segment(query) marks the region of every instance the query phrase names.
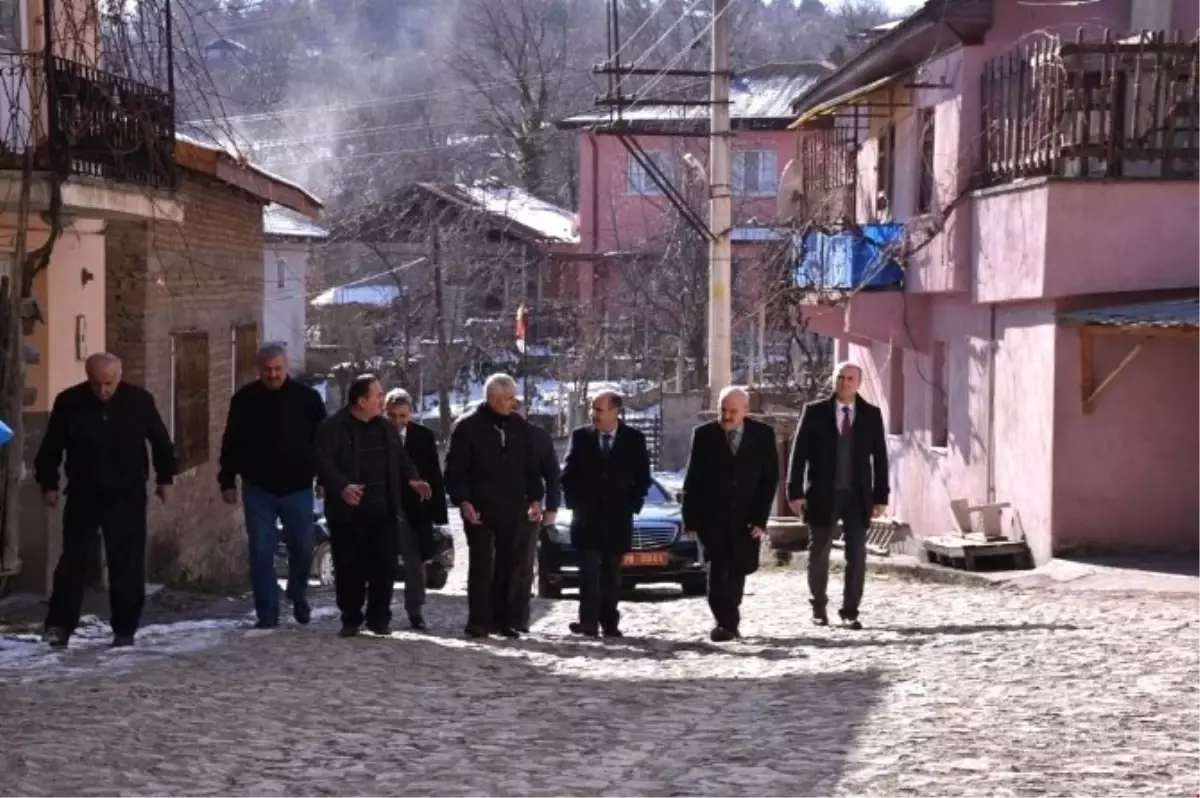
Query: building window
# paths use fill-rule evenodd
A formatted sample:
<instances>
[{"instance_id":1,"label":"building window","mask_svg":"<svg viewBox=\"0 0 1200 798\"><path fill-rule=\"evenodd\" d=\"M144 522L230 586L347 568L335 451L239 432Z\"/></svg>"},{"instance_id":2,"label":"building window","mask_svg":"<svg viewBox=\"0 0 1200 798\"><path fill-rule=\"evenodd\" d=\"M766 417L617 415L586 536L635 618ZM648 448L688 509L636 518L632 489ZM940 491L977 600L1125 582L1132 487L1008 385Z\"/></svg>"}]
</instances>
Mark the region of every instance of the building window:
<instances>
[{"instance_id":1,"label":"building window","mask_svg":"<svg viewBox=\"0 0 1200 798\"><path fill-rule=\"evenodd\" d=\"M662 191L641 162L630 155L628 162L628 183L627 190L628 194L649 195L662 195ZM654 151L644 153L648 158L669 181L672 176L671 161L669 153L665 151Z\"/></svg>"},{"instance_id":2,"label":"building window","mask_svg":"<svg viewBox=\"0 0 1200 798\"><path fill-rule=\"evenodd\" d=\"M209 458L209 334L202 332L185 332L172 335L172 431L179 471L184 471L206 463Z\"/></svg>"},{"instance_id":3,"label":"building window","mask_svg":"<svg viewBox=\"0 0 1200 798\"><path fill-rule=\"evenodd\" d=\"M894 435L902 435L904 431L905 380L904 375L904 349L892 345L889 358L888 429L888 433Z\"/></svg>"},{"instance_id":4,"label":"building window","mask_svg":"<svg viewBox=\"0 0 1200 798\"><path fill-rule=\"evenodd\" d=\"M11 53L22 51L21 7L24 0L0 0L0 51ZM9 87L9 91L13 90L16 86L14 84ZM9 100L13 99L10 95Z\"/></svg>"},{"instance_id":5,"label":"building window","mask_svg":"<svg viewBox=\"0 0 1200 798\"><path fill-rule=\"evenodd\" d=\"M232 367L233 382L232 387L234 391L253 381L257 378L257 353L259 346L258 325L253 322L234 326L232 333Z\"/></svg>"},{"instance_id":6,"label":"building window","mask_svg":"<svg viewBox=\"0 0 1200 798\"><path fill-rule=\"evenodd\" d=\"M948 426L949 407L947 385L947 354L945 342L933 342L931 358L932 367L931 382L932 393L931 432L931 445L936 448L944 448L948 446L949 431Z\"/></svg>"},{"instance_id":7,"label":"building window","mask_svg":"<svg viewBox=\"0 0 1200 798\"><path fill-rule=\"evenodd\" d=\"M278 289L285 289L286 285L286 277L287 265L285 259L282 257L276 257L276 280Z\"/></svg>"},{"instance_id":8,"label":"building window","mask_svg":"<svg viewBox=\"0 0 1200 798\"><path fill-rule=\"evenodd\" d=\"M935 187L934 158L935 130L935 116L933 108L923 108L918 115L918 135L920 143L919 152L920 156L917 207L918 214L927 214L933 211Z\"/></svg>"},{"instance_id":9,"label":"building window","mask_svg":"<svg viewBox=\"0 0 1200 798\"><path fill-rule=\"evenodd\" d=\"M775 196L778 189L777 153L772 150L739 150L734 153L732 166L733 188L735 194L749 196Z\"/></svg>"},{"instance_id":10,"label":"building window","mask_svg":"<svg viewBox=\"0 0 1200 798\"><path fill-rule=\"evenodd\" d=\"M876 220L880 222L892 222L892 209L894 205L894 162L896 138L895 124L889 123L879 136L877 142L877 158L876 169L877 175L876 214Z\"/></svg>"}]
</instances>

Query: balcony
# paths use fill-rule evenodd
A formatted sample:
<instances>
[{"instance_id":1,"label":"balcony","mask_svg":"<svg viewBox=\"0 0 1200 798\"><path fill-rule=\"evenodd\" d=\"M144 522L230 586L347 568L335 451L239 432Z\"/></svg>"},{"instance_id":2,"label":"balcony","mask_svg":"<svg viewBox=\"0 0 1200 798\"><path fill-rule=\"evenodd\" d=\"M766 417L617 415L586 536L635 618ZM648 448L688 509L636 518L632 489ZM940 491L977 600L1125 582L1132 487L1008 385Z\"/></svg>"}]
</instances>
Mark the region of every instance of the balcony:
<instances>
[{"instance_id":1,"label":"balcony","mask_svg":"<svg viewBox=\"0 0 1200 798\"><path fill-rule=\"evenodd\" d=\"M46 59L44 53L8 53L0 55L0 169L22 169L26 154L32 149L34 170L55 172L63 177L76 176L150 189L169 189L175 186L174 142L174 97L168 92L61 57Z\"/></svg>"},{"instance_id":2,"label":"balcony","mask_svg":"<svg viewBox=\"0 0 1200 798\"><path fill-rule=\"evenodd\" d=\"M894 290L904 288L904 271L897 257L903 245L903 226L899 224L867 224L860 228L848 229L835 233L815 232L795 237L795 269L793 283L795 287L812 291Z\"/></svg>"},{"instance_id":3,"label":"balcony","mask_svg":"<svg viewBox=\"0 0 1200 798\"><path fill-rule=\"evenodd\" d=\"M1101 41L1085 41L1081 29L1073 42L1049 37L986 62L981 78L982 124L982 184L989 187L1029 177L1090 178L1139 178L1196 180L1200 161L1200 105L1194 71L1199 47L1195 40L1184 42L1178 34L1143 33L1117 39L1108 31Z\"/></svg>"}]
</instances>

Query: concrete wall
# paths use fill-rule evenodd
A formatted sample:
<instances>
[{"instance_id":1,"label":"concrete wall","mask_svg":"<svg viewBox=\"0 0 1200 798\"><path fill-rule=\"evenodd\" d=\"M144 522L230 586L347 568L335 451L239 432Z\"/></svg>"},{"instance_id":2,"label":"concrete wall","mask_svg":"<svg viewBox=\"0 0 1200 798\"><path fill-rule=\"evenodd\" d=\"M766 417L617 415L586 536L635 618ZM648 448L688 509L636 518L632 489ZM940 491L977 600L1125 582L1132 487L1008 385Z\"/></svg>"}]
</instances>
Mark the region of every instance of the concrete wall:
<instances>
[{"instance_id":1,"label":"concrete wall","mask_svg":"<svg viewBox=\"0 0 1200 798\"><path fill-rule=\"evenodd\" d=\"M700 423L699 416L704 403L703 393L698 391L683 393L663 393L661 407L662 431L663 438L660 456L660 466L662 470L672 471L683 469L687 464L691 442L692 430Z\"/></svg>"},{"instance_id":2,"label":"concrete wall","mask_svg":"<svg viewBox=\"0 0 1200 798\"><path fill-rule=\"evenodd\" d=\"M262 340L281 342L287 346L289 369L292 374L305 372L306 283L308 252L306 245L272 240L264 250L263 285L264 289L263 328Z\"/></svg>"}]
</instances>

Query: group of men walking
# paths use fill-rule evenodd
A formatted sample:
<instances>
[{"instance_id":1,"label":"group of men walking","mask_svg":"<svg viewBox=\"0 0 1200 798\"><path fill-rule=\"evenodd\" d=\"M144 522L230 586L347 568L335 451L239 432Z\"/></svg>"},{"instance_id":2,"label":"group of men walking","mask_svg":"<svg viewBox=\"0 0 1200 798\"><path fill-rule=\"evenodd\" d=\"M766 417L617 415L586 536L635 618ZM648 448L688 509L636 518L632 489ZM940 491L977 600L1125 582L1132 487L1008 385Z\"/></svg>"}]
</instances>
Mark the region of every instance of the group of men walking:
<instances>
[{"instance_id":1,"label":"group of men walking","mask_svg":"<svg viewBox=\"0 0 1200 798\"><path fill-rule=\"evenodd\" d=\"M570 538L581 563L579 615L569 631L587 637L621 637L619 605L624 555L632 548L633 526L653 482L643 433L621 422L622 398L616 391L602 391L591 400L591 423L573 431L562 471L549 433L520 416L514 379L501 373L486 380L484 400L458 418L450 437L443 473L434 432L413 420L413 399L401 389L386 393L377 377L363 374L350 384L345 407L329 416L317 392L288 378L286 350L269 344L258 353L259 378L232 396L220 455L219 490L224 502L244 507L257 628L272 629L281 621L274 557L282 535L289 561L286 595L299 624L311 622L307 591L314 547L314 495L325 499L342 636L390 633L393 589L399 559L404 560L404 603L411 628L424 630L425 566L434 549L434 527L448 521L447 497L462 516L469 551L467 636L517 638L527 630L539 530L556 524L560 502L571 508ZM174 447L149 392L121 380L121 361L108 353L87 359L87 381L58 395L34 466L47 507L59 504L59 469L66 455L67 500L63 515L63 543L45 627L45 640L64 649L79 621L87 563L98 531L102 531L108 568L114 646L132 646L144 602L147 479L153 462L157 496L167 502L175 474ZM836 370L833 396L805 406L792 448L786 491L789 504L811 526L808 578L814 622L826 625L829 554L840 521L848 564L840 616L845 625L859 629L867 525L888 503L888 465L880 411L857 395L861 369L846 363ZM683 534L698 540L708 566L708 600L715 624L710 638L720 643L741 637L741 607L746 577L758 568L760 545L776 500L780 472L774 430L749 416L749 394L736 386L720 393L718 419L694 429L682 500Z\"/></svg>"}]
</instances>

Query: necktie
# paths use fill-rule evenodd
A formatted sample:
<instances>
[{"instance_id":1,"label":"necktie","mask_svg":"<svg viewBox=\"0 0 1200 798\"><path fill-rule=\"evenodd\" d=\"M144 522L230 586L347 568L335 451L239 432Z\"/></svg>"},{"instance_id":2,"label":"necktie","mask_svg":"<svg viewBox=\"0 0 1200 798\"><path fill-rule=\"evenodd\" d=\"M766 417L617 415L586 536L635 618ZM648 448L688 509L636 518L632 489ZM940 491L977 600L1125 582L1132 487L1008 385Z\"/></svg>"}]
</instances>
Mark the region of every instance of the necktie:
<instances>
[{"instance_id":1,"label":"necktie","mask_svg":"<svg viewBox=\"0 0 1200 798\"><path fill-rule=\"evenodd\" d=\"M735 454L738 452L739 441L738 430L729 430L727 433L727 437L731 451Z\"/></svg>"},{"instance_id":2,"label":"necktie","mask_svg":"<svg viewBox=\"0 0 1200 798\"><path fill-rule=\"evenodd\" d=\"M610 453L612 442L612 436L609 432L602 435L602 452L606 455Z\"/></svg>"},{"instance_id":3,"label":"necktie","mask_svg":"<svg viewBox=\"0 0 1200 798\"><path fill-rule=\"evenodd\" d=\"M850 407L843 407L843 417L840 429L840 435L846 435L850 433L851 429Z\"/></svg>"}]
</instances>

